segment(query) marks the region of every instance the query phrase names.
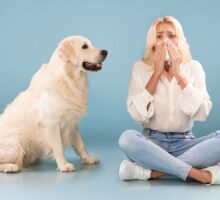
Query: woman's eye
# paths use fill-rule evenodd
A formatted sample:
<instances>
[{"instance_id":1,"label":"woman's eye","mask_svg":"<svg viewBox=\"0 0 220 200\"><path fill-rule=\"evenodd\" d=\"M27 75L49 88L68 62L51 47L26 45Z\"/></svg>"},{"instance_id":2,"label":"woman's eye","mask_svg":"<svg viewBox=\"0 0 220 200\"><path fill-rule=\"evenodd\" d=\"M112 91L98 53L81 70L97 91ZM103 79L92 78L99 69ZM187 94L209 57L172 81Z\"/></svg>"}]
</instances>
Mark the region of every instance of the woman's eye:
<instances>
[{"instance_id":1,"label":"woman's eye","mask_svg":"<svg viewBox=\"0 0 220 200\"><path fill-rule=\"evenodd\" d=\"M157 39L161 39L162 37L162 35L157 35Z\"/></svg>"},{"instance_id":2,"label":"woman's eye","mask_svg":"<svg viewBox=\"0 0 220 200\"><path fill-rule=\"evenodd\" d=\"M173 34L172 34L168 36L170 40L171 39L173 39L177 36Z\"/></svg>"},{"instance_id":3,"label":"woman's eye","mask_svg":"<svg viewBox=\"0 0 220 200\"><path fill-rule=\"evenodd\" d=\"M86 44L85 43L82 47L82 49L88 49L88 45Z\"/></svg>"}]
</instances>

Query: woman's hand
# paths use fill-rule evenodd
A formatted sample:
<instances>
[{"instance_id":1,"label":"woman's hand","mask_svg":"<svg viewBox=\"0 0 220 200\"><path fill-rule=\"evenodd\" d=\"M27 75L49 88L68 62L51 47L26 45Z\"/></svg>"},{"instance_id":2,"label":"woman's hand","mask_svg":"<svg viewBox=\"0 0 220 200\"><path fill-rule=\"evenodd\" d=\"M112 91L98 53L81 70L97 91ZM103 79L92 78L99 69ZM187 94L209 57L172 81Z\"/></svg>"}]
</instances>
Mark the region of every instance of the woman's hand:
<instances>
[{"instance_id":1,"label":"woman's hand","mask_svg":"<svg viewBox=\"0 0 220 200\"><path fill-rule=\"evenodd\" d=\"M180 72L179 68L182 61L182 57L180 53L178 48L170 41L169 41L167 45L168 50L171 60L171 69L173 73L173 74L175 77L179 75L180 73Z\"/></svg>"},{"instance_id":2,"label":"woman's hand","mask_svg":"<svg viewBox=\"0 0 220 200\"><path fill-rule=\"evenodd\" d=\"M159 43L161 44L156 44L154 47L153 63L154 67L154 71L150 79L146 85L145 88L149 93L153 95L155 91L159 80L161 75L162 75L164 71L164 67L165 53L167 49L163 43ZM148 105L147 110L149 107Z\"/></svg>"},{"instance_id":3,"label":"woman's hand","mask_svg":"<svg viewBox=\"0 0 220 200\"><path fill-rule=\"evenodd\" d=\"M165 43L159 43L161 44L156 44L155 47L155 51L153 56L154 68L154 74L159 77L163 74L164 70L165 55L166 49L167 51L167 46L163 44Z\"/></svg>"},{"instance_id":4,"label":"woman's hand","mask_svg":"<svg viewBox=\"0 0 220 200\"><path fill-rule=\"evenodd\" d=\"M169 40L168 45L168 51L171 58L171 64L172 62L171 68L172 72L181 88L184 89L186 86L188 82L184 76L180 71L180 65L182 61L182 57L180 53L178 48L171 42Z\"/></svg>"}]
</instances>

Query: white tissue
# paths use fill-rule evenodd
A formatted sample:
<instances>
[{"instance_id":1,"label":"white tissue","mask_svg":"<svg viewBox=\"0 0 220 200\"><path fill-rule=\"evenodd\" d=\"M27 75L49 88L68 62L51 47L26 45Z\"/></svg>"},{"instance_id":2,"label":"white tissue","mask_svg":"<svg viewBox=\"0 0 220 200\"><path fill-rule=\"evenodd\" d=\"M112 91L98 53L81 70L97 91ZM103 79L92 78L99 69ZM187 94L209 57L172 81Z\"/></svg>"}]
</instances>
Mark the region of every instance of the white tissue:
<instances>
[{"instance_id":1,"label":"white tissue","mask_svg":"<svg viewBox=\"0 0 220 200\"><path fill-rule=\"evenodd\" d=\"M157 45L160 45L162 42L167 45L169 41L168 37L167 39L166 37L165 39L159 42L157 42ZM170 56L168 52L168 50L166 50L165 55L165 61L170 61Z\"/></svg>"},{"instance_id":2,"label":"white tissue","mask_svg":"<svg viewBox=\"0 0 220 200\"><path fill-rule=\"evenodd\" d=\"M169 57L168 49L165 53L165 61L169 61L170 59L170 55ZM170 39L166 38L164 40L164 44L168 44L169 40Z\"/></svg>"},{"instance_id":3,"label":"white tissue","mask_svg":"<svg viewBox=\"0 0 220 200\"><path fill-rule=\"evenodd\" d=\"M168 51L166 49L165 56L165 61L169 61L170 59L170 57Z\"/></svg>"}]
</instances>

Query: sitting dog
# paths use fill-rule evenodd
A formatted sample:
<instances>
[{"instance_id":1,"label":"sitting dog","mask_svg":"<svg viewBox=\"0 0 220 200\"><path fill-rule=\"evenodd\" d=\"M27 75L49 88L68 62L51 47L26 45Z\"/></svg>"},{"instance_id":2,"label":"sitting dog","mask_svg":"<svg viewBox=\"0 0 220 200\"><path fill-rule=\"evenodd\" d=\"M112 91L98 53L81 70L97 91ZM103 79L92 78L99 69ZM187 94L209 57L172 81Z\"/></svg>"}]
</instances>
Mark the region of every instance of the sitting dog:
<instances>
[{"instance_id":1,"label":"sitting dog","mask_svg":"<svg viewBox=\"0 0 220 200\"><path fill-rule=\"evenodd\" d=\"M19 94L16 98L4 111L0 118L0 172L18 172L24 167L34 163L45 155L50 155L55 159L59 171L64 172L74 171L75 167L64 158L64 148L68 146L72 146L80 157L83 163L88 164L94 164L98 162L98 159L88 154L85 148L82 138L81 138L78 124L81 117L86 114L87 108L87 77L86 73L89 71L99 71L102 67L102 63L106 57L108 52L104 50L93 47L91 43L87 38L80 36L71 36L61 41L52 56L48 64L43 64L39 71L33 77L27 90Z\"/></svg>"}]
</instances>

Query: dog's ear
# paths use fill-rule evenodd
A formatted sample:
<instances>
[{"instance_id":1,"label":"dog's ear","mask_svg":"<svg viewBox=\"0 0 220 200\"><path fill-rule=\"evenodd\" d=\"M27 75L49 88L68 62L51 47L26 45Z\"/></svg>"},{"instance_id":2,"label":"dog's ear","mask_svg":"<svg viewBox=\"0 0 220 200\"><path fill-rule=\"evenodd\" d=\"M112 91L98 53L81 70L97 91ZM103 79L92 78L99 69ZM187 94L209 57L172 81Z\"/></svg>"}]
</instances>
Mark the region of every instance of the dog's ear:
<instances>
[{"instance_id":1,"label":"dog's ear","mask_svg":"<svg viewBox=\"0 0 220 200\"><path fill-rule=\"evenodd\" d=\"M75 51L73 46L70 41L65 41L61 43L58 48L60 49L58 49L59 53L59 57L65 61L65 62L70 63L74 65L78 64L77 63L76 55L76 51Z\"/></svg>"}]
</instances>

